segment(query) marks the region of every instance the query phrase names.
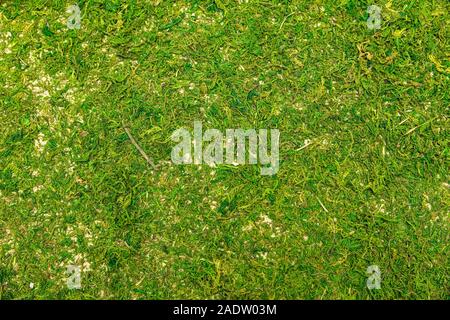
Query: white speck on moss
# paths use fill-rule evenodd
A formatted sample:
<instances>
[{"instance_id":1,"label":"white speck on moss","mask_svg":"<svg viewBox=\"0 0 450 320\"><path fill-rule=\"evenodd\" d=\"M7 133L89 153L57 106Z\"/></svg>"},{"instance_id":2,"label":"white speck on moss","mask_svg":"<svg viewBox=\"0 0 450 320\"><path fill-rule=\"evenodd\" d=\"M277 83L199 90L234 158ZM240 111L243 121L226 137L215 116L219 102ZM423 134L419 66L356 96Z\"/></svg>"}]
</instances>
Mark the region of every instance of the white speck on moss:
<instances>
[{"instance_id":1,"label":"white speck on moss","mask_svg":"<svg viewBox=\"0 0 450 320\"><path fill-rule=\"evenodd\" d=\"M260 223L266 224L270 226L272 226L273 221L266 215L260 215Z\"/></svg>"},{"instance_id":2,"label":"white speck on moss","mask_svg":"<svg viewBox=\"0 0 450 320\"><path fill-rule=\"evenodd\" d=\"M266 252L261 252L259 253L259 257L260 257L264 260L268 259L267 258L268 253Z\"/></svg>"},{"instance_id":3,"label":"white speck on moss","mask_svg":"<svg viewBox=\"0 0 450 320\"><path fill-rule=\"evenodd\" d=\"M44 148L46 145L48 141L44 140L45 136L43 133L39 133L37 138L34 143L35 147L36 150L39 154L43 152Z\"/></svg>"},{"instance_id":4,"label":"white speck on moss","mask_svg":"<svg viewBox=\"0 0 450 320\"><path fill-rule=\"evenodd\" d=\"M39 185L34 187L33 188L33 192L35 193L43 189L44 188L43 185Z\"/></svg>"}]
</instances>

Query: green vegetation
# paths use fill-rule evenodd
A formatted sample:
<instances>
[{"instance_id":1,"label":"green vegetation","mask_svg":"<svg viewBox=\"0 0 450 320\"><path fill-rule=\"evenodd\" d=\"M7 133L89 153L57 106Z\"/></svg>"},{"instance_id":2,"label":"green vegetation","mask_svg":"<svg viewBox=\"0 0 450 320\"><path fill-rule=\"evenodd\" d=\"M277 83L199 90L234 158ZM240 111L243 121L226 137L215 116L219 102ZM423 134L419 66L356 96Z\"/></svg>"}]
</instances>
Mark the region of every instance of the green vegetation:
<instances>
[{"instance_id":1,"label":"green vegetation","mask_svg":"<svg viewBox=\"0 0 450 320\"><path fill-rule=\"evenodd\" d=\"M0 299L367 299L449 299L449 79L450 71L449 14L450 4L448 0L372 1L343 0L305 1L219 0L149 1L87 0L78 2L82 14L80 30L67 28L67 8L75 2L57 0L5 0L0 5L0 267ZM193 120L202 120L204 128L277 128L281 131L280 168L276 176L261 176L258 165L233 166L173 165L170 160L172 132L181 127L192 128ZM81 266L82 289L68 290L66 270L70 264ZM381 30L368 29L366 8L374 3L382 9ZM382 275L381 290L368 290L366 268L378 264ZM124 130L124 124L159 168L155 171L137 151Z\"/></svg>"}]
</instances>

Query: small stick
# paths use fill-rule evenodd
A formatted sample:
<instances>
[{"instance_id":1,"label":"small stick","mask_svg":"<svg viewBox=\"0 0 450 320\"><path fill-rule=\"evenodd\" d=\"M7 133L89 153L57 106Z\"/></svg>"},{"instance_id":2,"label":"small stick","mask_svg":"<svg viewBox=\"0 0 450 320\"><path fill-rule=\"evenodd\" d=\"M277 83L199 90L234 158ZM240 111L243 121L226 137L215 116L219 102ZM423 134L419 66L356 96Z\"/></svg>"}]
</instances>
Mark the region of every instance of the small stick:
<instances>
[{"instance_id":1,"label":"small stick","mask_svg":"<svg viewBox=\"0 0 450 320\"><path fill-rule=\"evenodd\" d=\"M411 133L417 129L429 123L438 118L439 117L435 117L435 118L429 120L411 129L403 135L405 135L405 136Z\"/></svg>"},{"instance_id":2,"label":"small stick","mask_svg":"<svg viewBox=\"0 0 450 320\"><path fill-rule=\"evenodd\" d=\"M328 213L329 211L327 209L320 200L316 195L316 197L317 199L322 208Z\"/></svg>"},{"instance_id":3,"label":"small stick","mask_svg":"<svg viewBox=\"0 0 450 320\"><path fill-rule=\"evenodd\" d=\"M279 28L279 32L281 30L283 26L287 19L288 18L292 15L296 13L297 12L293 12L291 13L285 17L281 24Z\"/></svg>"},{"instance_id":4,"label":"small stick","mask_svg":"<svg viewBox=\"0 0 450 320\"><path fill-rule=\"evenodd\" d=\"M408 116L407 118L406 118L399 123L398 126L402 125L403 123L409 120Z\"/></svg>"},{"instance_id":5,"label":"small stick","mask_svg":"<svg viewBox=\"0 0 450 320\"><path fill-rule=\"evenodd\" d=\"M132 143L137 149L147 162L150 165L156 170L156 166L149 156L143 150L136 141L131 134L130 131L127 127L123 127L129 138Z\"/></svg>"},{"instance_id":6,"label":"small stick","mask_svg":"<svg viewBox=\"0 0 450 320\"><path fill-rule=\"evenodd\" d=\"M308 141L301 147L295 150L295 151L299 151L307 147L312 144L313 144L313 141L309 140L311 141Z\"/></svg>"}]
</instances>

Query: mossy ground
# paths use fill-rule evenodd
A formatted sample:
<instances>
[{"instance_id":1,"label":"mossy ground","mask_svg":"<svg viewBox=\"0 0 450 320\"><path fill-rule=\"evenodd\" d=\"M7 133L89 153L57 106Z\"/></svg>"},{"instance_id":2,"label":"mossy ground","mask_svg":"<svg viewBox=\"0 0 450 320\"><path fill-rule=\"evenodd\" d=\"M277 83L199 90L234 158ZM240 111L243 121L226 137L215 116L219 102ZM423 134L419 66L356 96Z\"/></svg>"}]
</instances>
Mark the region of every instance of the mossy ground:
<instances>
[{"instance_id":1,"label":"mossy ground","mask_svg":"<svg viewBox=\"0 0 450 320\"><path fill-rule=\"evenodd\" d=\"M87 0L78 2L82 15L80 30L68 30L66 8L75 2L43 0L3 1L0 6L0 299L172 299L176 298L227 299L445 299L449 297L449 134L449 2L445 0L385 1L327 0L321 1L139 1ZM181 127L192 128L194 120L202 120L205 128L277 128L281 131L280 170L274 177L260 176L258 166L176 166L170 163L171 133ZM82 290L69 290L66 286L66 267L72 263L82 268ZM152 170L131 143L123 129L124 122L160 168ZM366 8L374 3L382 9L381 30L368 30ZM381 290L366 289L367 266L379 265L382 275Z\"/></svg>"}]
</instances>

